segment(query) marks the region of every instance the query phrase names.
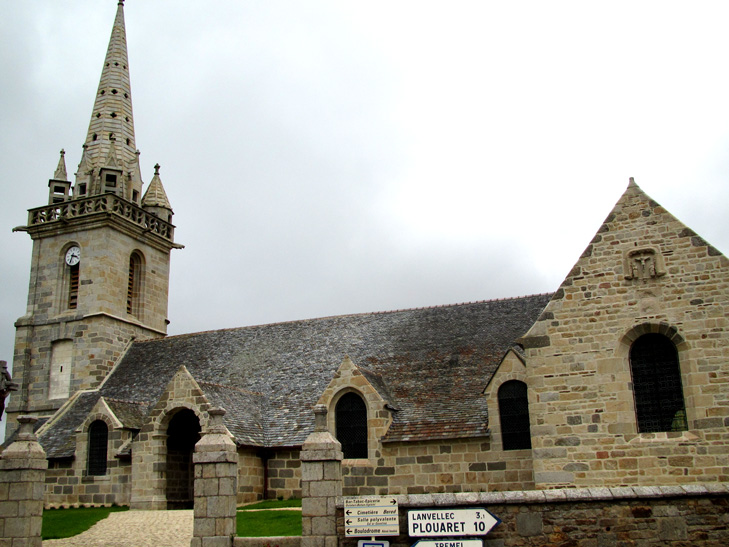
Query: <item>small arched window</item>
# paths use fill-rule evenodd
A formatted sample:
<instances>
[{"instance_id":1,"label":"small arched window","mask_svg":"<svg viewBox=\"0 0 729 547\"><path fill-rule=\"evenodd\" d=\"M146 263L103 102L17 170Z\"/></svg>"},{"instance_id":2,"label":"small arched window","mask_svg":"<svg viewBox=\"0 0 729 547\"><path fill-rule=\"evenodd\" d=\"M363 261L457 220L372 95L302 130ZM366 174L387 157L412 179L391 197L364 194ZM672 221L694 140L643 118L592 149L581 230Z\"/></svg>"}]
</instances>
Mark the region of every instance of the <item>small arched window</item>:
<instances>
[{"instance_id":1,"label":"small arched window","mask_svg":"<svg viewBox=\"0 0 729 547\"><path fill-rule=\"evenodd\" d=\"M630 363L632 378L638 431L642 433L649 432L683 431L687 429L687 423L677 348L672 341L662 334L651 333L640 336L632 345L630 351Z\"/></svg>"},{"instance_id":2,"label":"small arched window","mask_svg":"<svg viewBox=\"0 0 729 547\"><path fill-rule=\"evenodd\" d=\"M527 387L525 383L517 380L510 380L500 386L498 392L498 402L503 448L505 450L531 449L531 439L527 392Z\"/></svg>"},{"instance_id":3,"label":"small arched window","mask_svg":"<svg viewBox=\"0 0 729 547\"><path fill-rule=\"evenodd\" d=\"M141 287L143 274L142 269L143 262L140 254L136 251L130 255L129 264L126 309L128 314L140 317Z\"/></svg>"},{"instance_id":4,"label":"small arched window","mask_svg":"<svg viewBox=\"0 0 729 547\"><path fill-rule=\"evenodd\" d=\"M107 458L108 428L106 423L101 420L96 420L89 426L88 434L87 474L95 476L105 475L107 468Z\"/></svg>"},{"instance_id":5,"label":"small arched window","mask_svg":"<svg viewBox=\"0 0 729 547\"><path fill-rule=\"evenodd\" d=\"M336 437L341 444L344 458L367 458L367 408L362 398L354 392L345 393L338 401L335 408Z\"/></svg>"}]
</instances>

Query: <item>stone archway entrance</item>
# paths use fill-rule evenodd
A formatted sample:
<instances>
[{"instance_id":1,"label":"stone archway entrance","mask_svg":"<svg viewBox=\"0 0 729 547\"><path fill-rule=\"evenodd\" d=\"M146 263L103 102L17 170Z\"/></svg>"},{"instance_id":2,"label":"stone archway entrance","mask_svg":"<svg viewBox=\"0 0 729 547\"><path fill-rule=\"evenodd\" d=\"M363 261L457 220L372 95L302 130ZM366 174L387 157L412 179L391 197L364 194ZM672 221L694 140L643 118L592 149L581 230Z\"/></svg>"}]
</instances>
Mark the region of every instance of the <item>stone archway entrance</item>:
<instances>
[{"instance_id":1,"label":"stone archway entrance","mask_svg":"<svg viewBox=\"0 0 729 547\"><path fill-rule=\"evenodd\" d=\"M201 425L198 418L192 410L184 409L176 413L172 418L167 429L166 485L167 509L193 508L194 500L194 475L193 458L194 446L200 438Z\"/></svg>"}]
</instances>

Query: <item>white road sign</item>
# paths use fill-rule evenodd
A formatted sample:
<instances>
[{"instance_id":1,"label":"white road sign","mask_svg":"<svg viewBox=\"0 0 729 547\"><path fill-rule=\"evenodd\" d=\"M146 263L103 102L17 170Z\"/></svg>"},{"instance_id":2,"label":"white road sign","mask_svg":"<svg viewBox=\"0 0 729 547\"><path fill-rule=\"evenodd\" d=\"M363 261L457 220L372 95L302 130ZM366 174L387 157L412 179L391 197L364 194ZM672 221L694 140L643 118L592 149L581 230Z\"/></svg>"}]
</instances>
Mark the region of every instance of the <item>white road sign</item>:
<instances>
[{"instance_id":1,"label":"white road sign","mask_svg":"<svg viewBox=\"0 0 729 547\"><path fill-rule=\"evenodd\" d=\"M501 521L484 509L478 508L474 509L443 509L413 510L408 512L408 518L409 536L414 537L429 537L476 536L485 535Z\"/></svg>"},{"instance_id":2,"label":"white road sign","mask_svg":"<svg viewBox=\"0 0 729 547\"><path fill-rule=\"evenodd\" d=\"M446 540L442 539L436 540L424 540L420 539L412 547L483 547L483 540L479 539L456 539Z\"/></svg>"},{"instance_id":3,"label":"white road sign","mask_svg":"<svg viewBox=\"0 0 729 547\"><path fill-rule=\"evenodd\" d=\"M392 496L358 496L345 498L344 516L345 530L345 535L349 537L392 535L399 535L398 501Z\"/></svg>"}]
</instances>

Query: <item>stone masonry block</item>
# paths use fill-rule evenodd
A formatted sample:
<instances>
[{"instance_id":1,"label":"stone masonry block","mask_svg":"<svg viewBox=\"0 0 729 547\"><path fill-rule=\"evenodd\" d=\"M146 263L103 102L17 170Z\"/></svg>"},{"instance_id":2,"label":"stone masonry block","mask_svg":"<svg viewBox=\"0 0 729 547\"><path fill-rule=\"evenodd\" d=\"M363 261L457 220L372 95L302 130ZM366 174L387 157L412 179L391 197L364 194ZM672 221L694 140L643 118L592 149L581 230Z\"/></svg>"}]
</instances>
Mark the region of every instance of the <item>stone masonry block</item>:
<instances>
[{"instance_id":1,"label":"stone masonry block","mask_svg":"<svg viewBox=\"0 0 729 547\"><path fill-rule=\"evenodd\" d=\"M215 536L233 536L236 531L236 518L227 517L225 518L219 518L215 519Z\"/></svg>"},{"instance_id":2,"label":"stone masonry block","mask_svg":"<svg viewBox=\"0 0 729 547\"><path fill-rule=\"evenodd\" d=\"M340 481L319 481L310 483L310 496L315 497L325 497L341 495L341 491L342 485Z\"/></svg>"},{"instance_id":3,"label":"stone masonry block","mask_svg":"<svg viewBox=\"0 0 729 547\"><path fill-rule=\"evenodd\" d=\"M211 518L195 517L194 522L194 535L197 537L204 537L211 536L215 535L215 518Z\"/></svg>"},{"instance_id":4,"label":"stone masonry block","mask_svg":"<svg viewBox=\"0 0 729 547\"><path fill-rule=\"evenodd\" d=\"M302 516L326 516L328 513L328 509L327 498L302 498Z\"/></svg>"},{"instance_id":5,"label":"stone masonry block","mask_svg":"<svg viewBox=\"0 0 729 547\"><path fill-rule=\"evenodd\" d=\"M324 480L333 480L340 481L342 476L341 463L338 461L326 461L328 462L323 462Z\"/></svg>"},{"instance_id":6,"label":"stone masonry block","mask_svg":"<svg viewBox=\"0 0 729 547\"><path fill-rule=\"evenodd\" d=\"M202 543L202 547L232 547L232 537L204 537Z\"/></svg>"},{"instance_id":7,"label":"stone masonry block","mask_svg":"<svg viewBox=\"0 0 729 547\"><path fill-rule=\"evenodd\" d=\"M312 530L312 534L316 536L336 535L336 520L333 516L329 517L312 517L311 522Z\"/></svg>"},{"instance_id":8,"label":"stone masonry block","mask_svg":"<svg viewBox=\"0 0 729 547\"><path fill-rule=\"evenodd\" d=\"M301 478L302 481L318 481L324 479L324 473L323 462L307 462L302 465Z\"/></svg>"},{"instance_id":9,"label":"stone masonry block","mask_svg":"<svg viewBox=\"0 0 729 547\"><path fill-rule=\"evenodd\" d=\"M542 534L543 528L543 521L541 513L519 513L516 518L516 526L518 535L526 537L535 536Z\"/></svg>"},{"instance_id":10,"label":"stone masonry block","mask_svg":"<svg viewBox=\"0 0 729 547\"><path fill-rule=\"evenodd\" d=\"M17 517L19 513L19 501L7 501L5 502L0 502L0 518L11 517Z\"/></svg>"}]
</instances>

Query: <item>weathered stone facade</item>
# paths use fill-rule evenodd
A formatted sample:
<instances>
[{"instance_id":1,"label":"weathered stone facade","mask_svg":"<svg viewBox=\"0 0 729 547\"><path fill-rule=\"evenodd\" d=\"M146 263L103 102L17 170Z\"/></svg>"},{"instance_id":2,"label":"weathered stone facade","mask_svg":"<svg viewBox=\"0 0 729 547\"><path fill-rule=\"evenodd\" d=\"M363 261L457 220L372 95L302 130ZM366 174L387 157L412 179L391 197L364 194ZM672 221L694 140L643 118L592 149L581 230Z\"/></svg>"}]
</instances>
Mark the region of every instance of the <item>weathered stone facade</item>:
<instances>
[{"instance_id":1,"label":"weathered stone facade","mask_svg":"<svg viewBox=\"0 0 729 547\"><path fill-rule=\"evenodd\" d=\"M92 505L129 505L131 497L131 457L124 449L130 446L133 434L122 427L102 398L95 406L84 422L77 435L76 450L73 459L51 460L46 476L46 493L45 502L47 507L62 507ZM89 439L88 434L90 425L99 419L108 426L108 451L105 475L90 475L87 468Z\"/></svg>"},{"instance_id":2,"label":"weathered stone facade","mask_svg":"<svg viewBox=\"0 0 729 547\"><path fill-rule=\"evenodd\" d=\"M535 482L537 489L565 486L681 484L729 480L729 454L729 260L646 195L632 182L531 330L524 336L532 427ZM660 333L673 342L678 352L688 427L687 431L642 433L638 432L629 358L630 345L643 333ZM636 276L630 267L631 253L638 248L655 254L666 265Z\"/></svg>"},{"instance_id":3,"label":"weathered stone facade","mask_svg":"<svg viewBox=\"0 0 729 547\"><path fill-rule=\"evenodd\" d=\"M267 497L271 499L280 498L287 499L301 497L301 462L299 450L289 450L285 449L273 452L267 460L268 472Z\"/></svg>"}]
</instances>

